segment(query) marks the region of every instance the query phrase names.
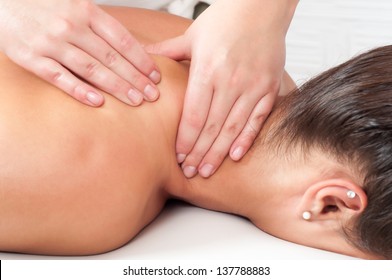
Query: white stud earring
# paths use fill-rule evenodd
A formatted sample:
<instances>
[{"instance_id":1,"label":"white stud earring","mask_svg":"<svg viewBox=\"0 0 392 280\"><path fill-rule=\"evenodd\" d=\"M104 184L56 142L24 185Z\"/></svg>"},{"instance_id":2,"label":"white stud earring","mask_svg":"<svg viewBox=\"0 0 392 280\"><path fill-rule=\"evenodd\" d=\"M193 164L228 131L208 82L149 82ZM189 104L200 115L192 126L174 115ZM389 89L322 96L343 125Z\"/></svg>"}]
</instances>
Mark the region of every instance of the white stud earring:
<instances>
[{"instance_id":1,"label":"white stud earring","mask_svg":"<svg viewBox=\"0 0 392 280\"><path fill-rule=\"evenodd\" d=\"M305 211L304 213L303 211L302 218L305 220L310 220L311 216L311 213L309 211Z\"/></svg>"},{"instance_id":2,"label":"white stud earring","mask_svg":"<svg viewBox=\"0 0 392 280\"><path fill-rule=\"evenodd\" d=\"M347 197L351 199L355 198L356 194L354 191L350 190L348 191L347 192Z\"/></svg>"}]
</instances>

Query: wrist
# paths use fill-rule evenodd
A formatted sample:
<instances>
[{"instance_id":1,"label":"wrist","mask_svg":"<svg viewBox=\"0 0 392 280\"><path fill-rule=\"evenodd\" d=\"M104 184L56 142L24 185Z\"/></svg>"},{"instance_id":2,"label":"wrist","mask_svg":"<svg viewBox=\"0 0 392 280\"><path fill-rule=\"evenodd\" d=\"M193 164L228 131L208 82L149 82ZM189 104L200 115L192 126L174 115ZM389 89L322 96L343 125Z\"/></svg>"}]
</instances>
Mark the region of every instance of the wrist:
<instances>
[{"instance_id":1,"label":"wrist","mask_svg":"<svg viewBox=\"0 0 392 280\"><path fill-rule=\"evenodd\" d=\"M227 17L237 18L241 22L248 21L250 24L259 23L259 28L273 30L280 33L286 34L296 9L299 0L245 0L241 1L235 0L215 0L212 5L215 9L220 11L220 13L227 15Z\"/></svg>"},{"instance_id":2,"label":"wrist","mask_svg":"<svg viewBox=\"0 0 392 280\"><path fill-rule=\"evenodd\" d=\"M262 12L262 16L261 20L267 25L273 26L276 31L280 31L284 34L286 34L291 23L293 17L295 13L296 8L298 4L299 0L245 0L250 2L257 1L259 5L258 9Z\"/></svg>"}]
</instances>

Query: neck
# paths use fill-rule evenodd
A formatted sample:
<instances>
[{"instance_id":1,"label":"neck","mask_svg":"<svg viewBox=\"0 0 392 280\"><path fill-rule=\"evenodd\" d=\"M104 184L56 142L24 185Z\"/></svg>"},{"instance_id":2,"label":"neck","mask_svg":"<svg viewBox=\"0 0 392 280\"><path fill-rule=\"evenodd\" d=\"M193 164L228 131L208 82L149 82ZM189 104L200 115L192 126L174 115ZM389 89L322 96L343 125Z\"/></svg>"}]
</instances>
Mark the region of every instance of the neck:
<instances>
[{"instance_id":1,"label":"neck","mask_svg":"<svg viewBox=\"0 0 392 280\"><path fill-rule=\"evenodd\" d=\"M235 163L227 158L223 163L219 170L211 178L207 179L198 176L190 180L189 181L191 193L187 193L189 202L198 206L209 209L219 211L236 214L247 217L249 217L248 209L244 209L250 197L248 183L249 185L249 171L245 167L246 160L241 161L241 163Z\"/></svg>"},{"instance_id":2,"label":"neck","mask_svg":"<svg viewBox=\"0 0 392 280\"><path fill-rule=\"evenodd\" d=\"M171 189L171 195L175 197L200 207L212 210L230 213L242 216L247 218L253 220L253 215L258 212L261 204L268 199L271 195L268 191L264 192L260 192L260 188L267 189L270 184L265 171L262 165L263 162L268 162L258 153L251 151L238 163L234 162L229 158L226 158L222 165L213 176L207 179L197 176L191 179L187 179L183 176L180 167L174 174L173 178L176 178L170 186L178 186Z\"/></svg>"},{"instance_id":3,"label":"neck","mask_svg":"<svg viewBox=\"0 0 392 280\"><path fill-rule=\"evenodd\" d=\"M273 167L272 163L274 160L273 156L267 146L260 143L258 147L253 147L244 157L240 162L233 162L228 156L213 176L207 179L197 176L191 179L185 178L174 157L175 153L171 154L171 171L169 176L169 180L164 184L169 196L183 200L200 207L240 215L253 220L253 215L259 212L262 205L270 201L276 197L276 192L273 191L277 184L276 180L272 175L276 173L277 169ZM295 84L287 74L284 74L279 95L283 96L295 88ZM273 113L265 123L257 141L263 142L263 139L268 135L270 128L274 121ZM268 213L268 208L264 207L263 212ZM171 151L172 147L168 149Z\"/></svg>"},{"instance_id":4,"label":"neck","mask_svg":"<svg viewBox=\"0 0 392 280\"><path fill-rule=\"evenodd\" d=\"M191 179L185 178L181 169L177 165L172 169L171 176L172 180L165 185L170 187L168 194L174 197L183 200L200 207L212 210L235 214L245 217L253 221L255 219L254 215L259 215L262 206L263 208L262 212L268 215L269 209L266 204L274 200L277 195L276 188L278 183L275 174L278 170L273 163L276 159L267 145L263 144L264 140L269 135L271 126L274 122L275 117L272 113L265 123L256 141L261 143L255 144L239 162L234 162L228 156L212 177L206 179L198 175Z\"/></svg>"}]
</instances>

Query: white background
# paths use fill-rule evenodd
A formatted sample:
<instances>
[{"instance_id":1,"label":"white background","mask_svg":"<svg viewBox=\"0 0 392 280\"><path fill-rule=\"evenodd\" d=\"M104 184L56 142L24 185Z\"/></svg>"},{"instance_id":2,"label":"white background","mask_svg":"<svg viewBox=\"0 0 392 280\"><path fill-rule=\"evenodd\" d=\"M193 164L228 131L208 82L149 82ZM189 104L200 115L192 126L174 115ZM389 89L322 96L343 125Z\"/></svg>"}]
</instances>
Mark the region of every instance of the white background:
<instances>
[{"instance_id":1,"label":"white background","mask_svg":"<svg viewBox=\"0 0 392 280\"><path fill-rule=\"evenodd\" d=\"M358 53L380 45L392 44L392 0L301 0L298 6L287 37L287 70L298 83L302 82L312 76L330 67L346 60ZM96 0L97 3L134 6L158 9L168 4L171 0ZM178 7L181 3L196 2L196 0L177 0ZM227 0L228 3L237 0Z\"/></svg>"},{"instance_id":2,"label":"white background","mask_svg":"<svg viewBox=\"0 0 392 280\"><path fill-rule=\"evenodd\" d=\"M392 44L392 0L301 0L299 4L287 37L287 69L294 79L300 83L315 74L332 66L344 61L358 53L378 46Z\"/></svg>"}]
</instances>

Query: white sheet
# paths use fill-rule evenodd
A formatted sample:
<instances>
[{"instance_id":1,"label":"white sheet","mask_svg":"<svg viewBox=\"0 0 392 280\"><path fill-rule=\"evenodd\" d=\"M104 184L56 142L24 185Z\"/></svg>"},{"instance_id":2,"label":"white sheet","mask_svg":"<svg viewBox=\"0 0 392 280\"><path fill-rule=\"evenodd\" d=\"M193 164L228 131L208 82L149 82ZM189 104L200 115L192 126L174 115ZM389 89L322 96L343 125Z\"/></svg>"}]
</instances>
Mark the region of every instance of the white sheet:
<instances>
[{"instance_id":1,"label":"white sheet","mask_svg":"<svg viewBox=\"0 0 392 280\"><path fill-rule=\"evenodd\" d=\"M247 220L233 215L205 210L179 202L171 202L157 219L146 228L133 240L124 246L111 252L99 255L84 257L57 257L4 253L0 253L0 259L75 259L110 260L137 260L190 260L194 259L209 260L235 259L239 260L254 259L283 260L305 260L309 259L328 260L354 259L346 256L298 245L279 239L264 233Z\"/></svg>"}]
</instances>

